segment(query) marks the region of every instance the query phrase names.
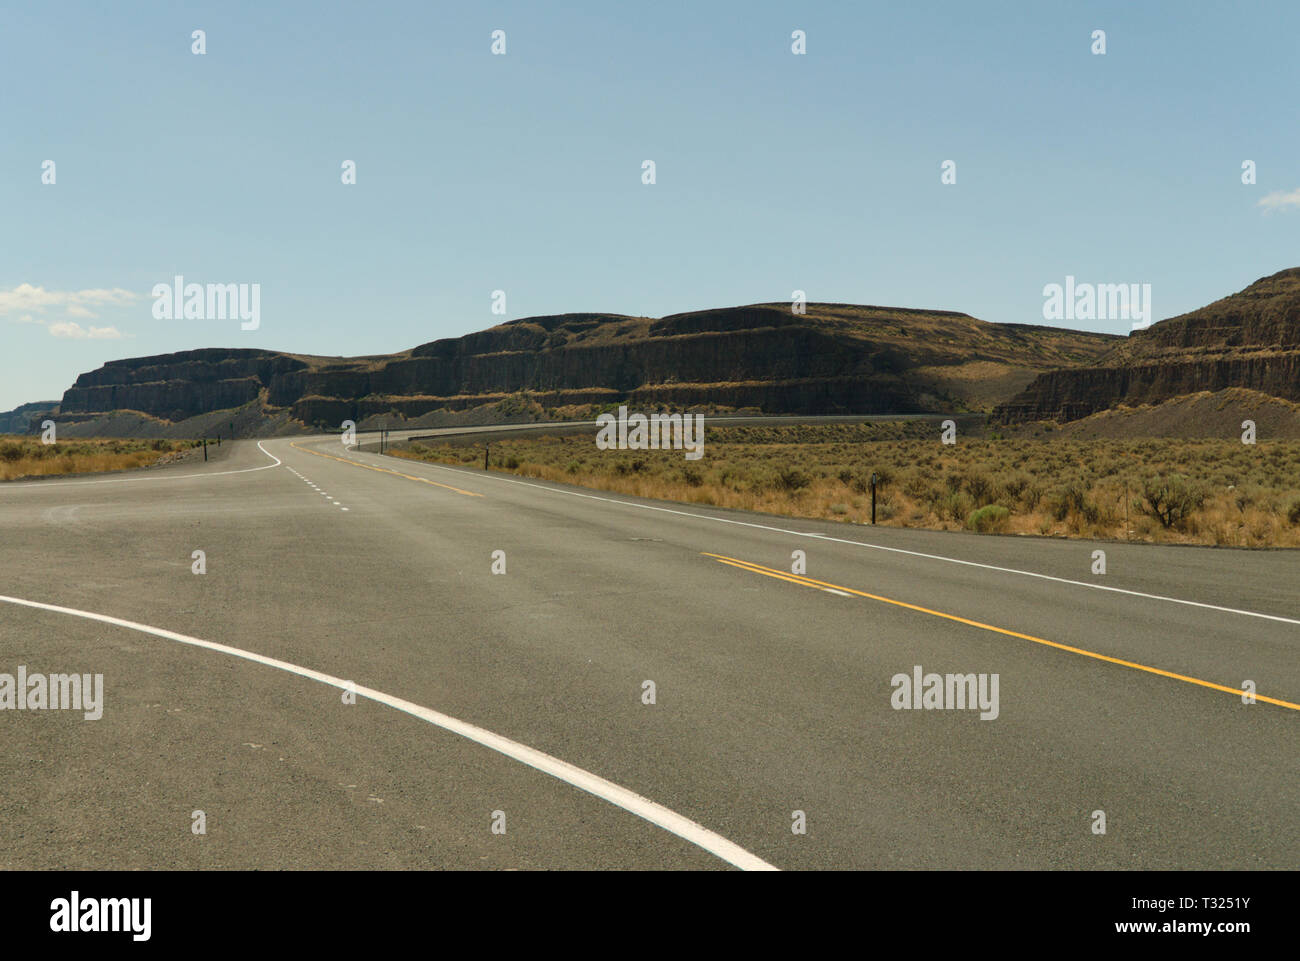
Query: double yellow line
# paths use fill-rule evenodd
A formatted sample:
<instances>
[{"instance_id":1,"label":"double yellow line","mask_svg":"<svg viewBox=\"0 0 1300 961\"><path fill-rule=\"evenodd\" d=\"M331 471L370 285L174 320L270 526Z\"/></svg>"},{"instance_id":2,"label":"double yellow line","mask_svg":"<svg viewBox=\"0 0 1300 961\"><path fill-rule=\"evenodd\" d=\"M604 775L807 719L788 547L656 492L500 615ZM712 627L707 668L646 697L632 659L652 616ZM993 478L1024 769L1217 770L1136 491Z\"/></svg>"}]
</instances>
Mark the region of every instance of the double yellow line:
<instances>
[{"instance_id":1,"label":"double yellow line","mask_svg":"<svg viewBox=\"0 0 1300 961\"><path fill-rule=\"evenodd\" d=\"M870 599L988 631L1028 641L1071 653L1230 694L1241 696L1250 692L1236 688L1110 656L924 607L890 598L767 567L748 561L707 552L701 553L706 556L733 567L820 590ZM1256 694L1252 695L1256 701L1300 711L1300 704Z\"/></svg>"},{"instance_id":2,"label":"double yellow line","mask_svg":"<svg viewBox=\"0 0 1300 961\"><path fill-rule=\"evenodd\" d=\"M449 490L469 497L482 497L483 495L432 481L422 477L407 474L394 470L365 464L349 459L327 454L300 446L297 442L291 442L291 447L303 452L330 459L353 466L377 472L388 473L406 479Z\"/></svg>"}]
</instances>

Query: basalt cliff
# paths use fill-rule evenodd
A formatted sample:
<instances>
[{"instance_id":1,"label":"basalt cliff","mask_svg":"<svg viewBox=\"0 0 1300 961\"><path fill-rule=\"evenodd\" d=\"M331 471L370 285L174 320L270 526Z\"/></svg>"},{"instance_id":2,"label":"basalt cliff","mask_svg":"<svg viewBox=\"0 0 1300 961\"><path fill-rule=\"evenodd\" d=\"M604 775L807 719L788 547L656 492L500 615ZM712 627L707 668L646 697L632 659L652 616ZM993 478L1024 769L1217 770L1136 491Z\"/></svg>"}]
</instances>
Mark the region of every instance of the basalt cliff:
<instances>
[{"instance_id":1,"label":"basalt cliff","mask_svg":"<svg viewBox=\"0 0 1300 961\"><path fill-rule=\"evenodd\" d=\"M1094 365L1121 339L1114 336L1027 325L988 323L961 313L835 304L809 304L804 314L793 313L789 304L762 304L649 318L607 314L578 314L525 318L457 338L438 340L392 355L332 358L256 349L207 349L114 361L79 377L62 398L58 420L77 423L130 410L159 423L175 424L214 412L255 409L262 423L274 422L281 429L336 427L347 418L362 424L380 418L395 426L434 414L524 404L545 414L582 412L617 403L676 409L749 410L777 414L988 412L1052 368Z\"/></svg>"},{"instance_id":2,"label":"basalt cliff","mask_svg":"<svg viewBox=\"0 0 1300 961\"><path fill-rule=\"evenodd\" d=\"M1159 322L1130 334L1096 362L1047 372L1034 379L1023 391L994 409L993 419L1001 424L1043 420L1072 421L1112 408L1157 405L1196 393L1241 390L1294 403L1300 400L1300 268L1292 268L1259 280L1239 292L1194 311Z\"/></svg>"}]
</instances>

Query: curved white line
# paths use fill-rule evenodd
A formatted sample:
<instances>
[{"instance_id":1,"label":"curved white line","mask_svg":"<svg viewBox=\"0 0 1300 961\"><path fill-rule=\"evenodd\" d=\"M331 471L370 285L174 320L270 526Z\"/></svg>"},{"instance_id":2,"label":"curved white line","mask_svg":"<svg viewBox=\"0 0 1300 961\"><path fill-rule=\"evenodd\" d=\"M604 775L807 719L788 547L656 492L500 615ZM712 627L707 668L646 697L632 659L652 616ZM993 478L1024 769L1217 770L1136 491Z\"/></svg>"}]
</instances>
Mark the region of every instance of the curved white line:
<instances>
[{"instance_id":1,"label":"curved white line","mask_svg":"<svg viewBox=\"0 0 1300 961\"><path fill-rule=\"evenodd\" d=\"M600 798L672 833L741 869L774 871L778 869L730 841L687 818L634 792L569 763L482 728L399 698L308 668L229 646L103 614L0 595L1 602L94 620L247 660L345 690L411 715L484 746Z\"/></svg>"},{"instance_id":2,"label":"curved white line","mask_svg":"<svg viewBox=\"0 0 1300 961\"><path fill-rule=\"evenodd\" d=\"M541 485L488 473L462 470L425 461L406 461L430 468L524 486L557 494L563 494L625 506L775 532L793 536L815 538L849 545L1041 579L1071 585L1204 609L1296 625L1300 625L1300 620L1248 610L1232 608L1184 599L1080 581L1029 571L1004 567L950 557L834 537L829 535L785 529L767 525L699 514L692 512L622 500Z\"/></svg>"},{"instance_id":3,"label":"curved white line","mask_svg":"<svg viewBox=\"0 0 1300 961\"><path fill-rule=\"evenodd\" d=\"M6 483L0 490L19 490L56 489L71 486L169 480L220 476L259 471L281 466L282 461L265 449L260 441L256 444L262 452L272 459L275 463L252 468L182 475L161 474L157 475L125 477L116 479L92 481L60 480L21 481Z\"/></svg>"}]
</instances>

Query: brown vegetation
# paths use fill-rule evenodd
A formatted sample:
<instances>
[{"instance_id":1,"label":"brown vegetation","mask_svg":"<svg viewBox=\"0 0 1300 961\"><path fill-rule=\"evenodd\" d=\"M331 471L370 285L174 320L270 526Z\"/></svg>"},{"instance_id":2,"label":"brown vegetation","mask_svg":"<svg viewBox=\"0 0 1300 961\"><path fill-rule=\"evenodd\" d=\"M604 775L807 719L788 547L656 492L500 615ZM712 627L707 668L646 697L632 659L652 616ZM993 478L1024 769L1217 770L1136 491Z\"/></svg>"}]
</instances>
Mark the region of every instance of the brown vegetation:
<instances>
[{"instance_id":1,"label":"brown vegetation","mask_svg":"<svg viewBox=\"0 0 1300 961\"><path fill-rule=\"evenodd\" d=\"M647 497L862 524L870 522L870 475L877 474L877 522L889 526L1252 547L1300 547L1300 442L1266 440L1250 446L1235 440L1083 440L1052 437L961 440L954 446L940 445L934 425L889 423L766 427L707 428L704 459L692 463L679 451L600 451L587 435L493 441L490 467L512 473ZM419 443L393 454L445 463L482 465L484 447L461 441L442 444Z\"/></svg>"},{"instance_id":2,"label":"brown vegetation","mask_svg":"<svg viewBox=\"0 0 1300 961\"><path fill-rule=\"evenodd\" d=\"M27 477L113 471L145 467L195 445L195 441L151 440L138 439L130 440L98 439L45 444L36 436L0 436L0 480L13 480Z\"/></svg>"}]
</instances>

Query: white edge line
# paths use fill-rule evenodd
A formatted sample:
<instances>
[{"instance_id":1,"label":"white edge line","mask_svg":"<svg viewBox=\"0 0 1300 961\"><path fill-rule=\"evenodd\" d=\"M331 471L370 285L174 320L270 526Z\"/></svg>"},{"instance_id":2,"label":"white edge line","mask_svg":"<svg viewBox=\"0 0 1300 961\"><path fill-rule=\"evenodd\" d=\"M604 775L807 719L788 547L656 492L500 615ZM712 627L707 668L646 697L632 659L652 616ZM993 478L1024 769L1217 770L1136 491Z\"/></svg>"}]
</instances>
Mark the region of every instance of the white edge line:
<instances>
[{"instance_id":1,"label":"white edge line","mask_svg":"<svg viewBox=\"0 0 1300 961\"><path fill-rule=\"evenodd\" d=\"M596 500L608 503L781 533L793 536L815 538L855 546L1041 579L1071 585L1232 614L1270 620L1287 624L1300 625L1300 620L1248 610L1238 609L1173 597L1068 579L1036 572L1003 567L944 556L840 538L818 533L791 530L755 523L697 514L692 512L622 500L541 485L488 473L462 470L426 461L411 461L416 464L465 476L478 477L525 486L545 491Z\"/></svg>"},{"instance_id":2,"label":"white edge line","mask_svg":"<svg viewBox=\"0 0 1300 961\"><path fill-rule=\"evenodd\" d=\"M744 870L774 871L779 869L703 826L657 803L574 765L482 728L403 699L308 668L241 649L107 615L18 598L0 595L1 602L94 620L243 659L345 690L413 716L479 744L602 799L675 835Z\"/></svg>"},{"instance_id":3,"label":"white edge line","mask_svg":"<svg viewBox=\"0 0 1300 961\"><path fill-rule=\"evenodd\" d=\"M179 475L164 474L147 476L136 476L93 481L87 480L36 480L5 482L0 490L20 490L57 489L72 486L170 480L221 476L259 471L281 466L283 462L261 446L262 442L258 441L256 446L276 463L253 468Z\"/></svg>"}]
</instances>

